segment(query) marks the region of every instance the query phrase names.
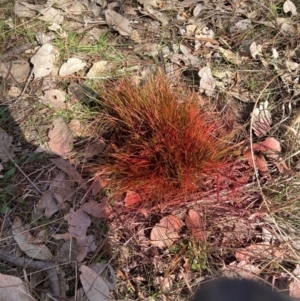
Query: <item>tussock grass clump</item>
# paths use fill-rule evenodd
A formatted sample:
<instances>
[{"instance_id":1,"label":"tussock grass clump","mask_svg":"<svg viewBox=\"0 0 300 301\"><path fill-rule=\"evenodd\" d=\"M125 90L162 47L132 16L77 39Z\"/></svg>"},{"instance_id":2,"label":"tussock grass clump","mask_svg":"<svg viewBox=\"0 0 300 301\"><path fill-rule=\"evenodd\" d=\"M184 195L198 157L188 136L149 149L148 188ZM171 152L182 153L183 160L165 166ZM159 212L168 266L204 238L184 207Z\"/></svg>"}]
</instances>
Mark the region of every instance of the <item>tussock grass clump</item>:
<instances>
[{"instance_id":1,"label":"tussock grass clump","mask_svg":"<svg viewBox=\"0 0 300 301\"><path fill-rule=\"evenodd\" d=\"M111 138L112 148L101 160L99 170L109 178L109 183L112 193L124 193L130 189L141 194L143 200L166 200L171 197L180 196L208 188L209 183L216 182L219 175L223 175L229 164L226 158L228 154L225 136L229 133L212 112L201 110L198 96L189 91L181 91L171 88L164 74L159 74L147 80L142 86L138 86L126 79L113 83L109 83L102 89L100 102L103 109L101 117Z\"/></svg>"}]
</instances>

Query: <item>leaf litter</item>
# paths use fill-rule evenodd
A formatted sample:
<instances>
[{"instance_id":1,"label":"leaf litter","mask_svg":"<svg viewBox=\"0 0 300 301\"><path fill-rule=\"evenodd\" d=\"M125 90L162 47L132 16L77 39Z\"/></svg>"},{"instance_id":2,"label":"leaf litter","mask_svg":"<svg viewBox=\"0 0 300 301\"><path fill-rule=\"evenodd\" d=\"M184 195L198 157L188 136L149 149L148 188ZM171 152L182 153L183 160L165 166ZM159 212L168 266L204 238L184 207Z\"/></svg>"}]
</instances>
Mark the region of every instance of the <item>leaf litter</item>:
<instances>
[{"instance_id":1,"label":"leaf litter","mask_svg":"<svg viewBox=\"0 0 300 301\"><path fill-rule=\"evenodd\" d=\"M124 53L121 69L123 73L133 67L142 72L140 66L144 67L149 59L159 59L167 69L176 72L193 67L197 72L196 88L207 96L216 98L223 109L238 110L240 103L251 104L257 101L257 92L266 97L252 113L254 134L258 140L251 141L253 154L246 148L243 153L248 166L258 168L262 175L272 174L273 179L277 177L272 168L273 164L282 175L298 164L292 161L286 164L285 153L289 147L294 151L295 147L276 136L277 125L283 123L279 117L281 112L286 119L286 110L293 116L296 102L291 95L299 95L298 73L299 69L298 53L289 51L295 46L284 47L297 35L299 24L292 17L298 14L296 5L289 0L281 4L283 14L267 18L268 11L262 11L262 5L252 10L250 2L240 3L234 7L220 3L185 1L178 3L164 3L148 0L139 0L140 7L131 4L123 8L118 2L107 5L105 1L91 1L37 5L18 0L14 5L14 13L20 18L35 18L52 23L38 40L40 46L27 52L26 63L28 56L33 66L34 79L45 95L38 94L42 103L57 112L73 109L65 91L53 79L49 90L49 76L77 80L86 76L93 78L105 78L114 72L118 63L75 52L59 61L60 52L54 43L55 39L64 39L66 43L72 31L88 36L92 44L97 42L90 33L96 26L109 28L115 38L111 43L116 46L116 40L131 44L128 49L120 47ZM131 273L131 279L140 284L139 277L129 265L134 265L134 256L146 256L150 244L152 250L157 247L161 251L154 256L163 262L169 255L168 250L176 249L187 236L210 245L222 243L224 257L230 255L226 248L236 246L237 261L233 261L224 268L224 275L228 270L242 277L258 279L262 272L251 260L267 260L259 257L259 252L266 247L275 251L274 246L266 243L250 243L250 238L256 240L262 236L254 229L266 220L263 216L258 223L249 220L252 236L245 229L245 223L233 225L224 219L215 218L217 214L233 216L236 212L227 212L222 203L218 209L205 201L201 200L206 211L205 222L202 216L203 208L195 210L190 208L185 215L166 214L151 228L150 236L145 237L145 226L137 227L143 235L132 234L128 239L129 248L135 255L128 255L123 274ZM85 193L89 191L83 176L74 167L78 162L74 158L70 161L57 158L51 160L61 172L53 174L42 194L43 203L42 208L48 218L64 215L70 231L59 234L66 239L64 259L73 248L74 256L68 257L81 263L96 246L92 246L95 241L93 220L109 218L111 227L115 230L111 242L117 244L119 237L125 238L131 226L142 221L129 215L125 216L121 225L111 219L117 211L101 197L101 188L87 200L74 187L75 181ZM52 152L70 159L75 141L67 121L55 115L48 137L48 146ZM263 82L271 80L268 74L271 66L284 85L279 87L292 98L284 104L283 114L278 108L282 103L278 104L261 88L253 91L252 86L256 84L252 77L244 74L245 70L255 73L257 68L265 75ZM106 300L110 290L114 290L97 271L94 275L87 266L82 265L80 278L89 300ZM22 235L16 231L18 227L24 227L18 219L14 226L15 237L25 247L23 251L30 257L31 242L36 242L32 250L39 254L37 246L42 247L43 235ZM12 137L1 131L0 136L0 157L5 172L7 164L18 153L12 146ZM6 80L24 82L29 74L29 64L16 65L13 60L13 68L1 67L1 74ZM168 277L152 279L154 285L165 288L165 292L170 294L176 281L181 281L177 271ZM268 38L260 39L263 34L254 35L268 27L273 29L279 42L275 39L268 45ZM139 192L128 191L122 201L126 204L139 203ZM254 37L250 36L246 49L240 42L239 35L247 35L252 30ZM295 278L290 284L290 296L298 297ZM166 28L175 21L178 30L168 37ZM287 137L292 129L296 136L298 129L289 123L285 128ZM254 213L249 202L248 213L242 207L234 209L241 214ZM143 207L139 212L147 220L153 215ZM66 202L71 209L66 215L59 206ZM248 247L238 248L239 241L245 242L248 236ZM227 200L226 206L236 201L231 195ZM204 24L201 19L208 16L210 22ZM236 231L246 231L248 235L237 235ZM134 245L132 241L135 236L141 240ZM228 97L226 104L222 103L224 93ZM96 59L101 68L89 68L96 64ZM84 9L91 13L87 16L83 16ZM227 27L229 35L221 35ZM170 41L166 48L163 41ZM133 62L128 58L134 53ZM233 20L227 23L229 14ZM99 153L86 157L91 159ZM213 224L222 225L221 230ZM233 233L227 233L228 226ZM155 272L162 273L162 267ZM277 94L276 86L271 86ZM296 268L293 273L298 277ZM215 15L225 16L219 19ZM244 255L238 255L241 249ZM137 245L141 251L136 252ZM296 155L291 157L296 160Z\"/></svg>"},{"instance_id":2,"label":"leaf litter","mask_svg":"<svg viewBox=\"0 0 300 301\"><path fill-rule=\"evenodd\" d=\"M31 258L42 260L48 260L52 258L52 253L44 243L34 243L35 241L30 234L23 225L21 220L19 217L15 217L12 227L12 232L14 240L16 241L19 247L25 254Z\"/></svg>"}]
</instances>

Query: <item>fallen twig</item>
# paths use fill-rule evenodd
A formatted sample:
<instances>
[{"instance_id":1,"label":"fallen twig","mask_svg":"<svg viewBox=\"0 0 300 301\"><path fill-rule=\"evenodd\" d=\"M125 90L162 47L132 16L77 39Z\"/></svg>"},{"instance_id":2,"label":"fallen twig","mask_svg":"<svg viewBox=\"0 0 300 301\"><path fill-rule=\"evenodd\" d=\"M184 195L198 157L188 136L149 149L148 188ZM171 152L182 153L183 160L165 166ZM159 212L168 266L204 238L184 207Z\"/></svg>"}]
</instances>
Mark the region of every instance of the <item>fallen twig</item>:
<instances>
[{"instance_id":1,"label":"fallen twig","mask_svg":"<svg viewBox=\"0 0 300 301\"><path fill-rule=\"evenodd\" d=\"M37 271L45 270L48 276L47 280L48 279L50 284L51 292L54 295L59 296L60 294L60 285L58 276L56 272L55 266L53 262L47 262L29 259L21 257L17 257L13 255L11 255L1 250L0 251L0 260L1 260L19 267L27 268L32 270Z\"/></svg>"}]
</instances>

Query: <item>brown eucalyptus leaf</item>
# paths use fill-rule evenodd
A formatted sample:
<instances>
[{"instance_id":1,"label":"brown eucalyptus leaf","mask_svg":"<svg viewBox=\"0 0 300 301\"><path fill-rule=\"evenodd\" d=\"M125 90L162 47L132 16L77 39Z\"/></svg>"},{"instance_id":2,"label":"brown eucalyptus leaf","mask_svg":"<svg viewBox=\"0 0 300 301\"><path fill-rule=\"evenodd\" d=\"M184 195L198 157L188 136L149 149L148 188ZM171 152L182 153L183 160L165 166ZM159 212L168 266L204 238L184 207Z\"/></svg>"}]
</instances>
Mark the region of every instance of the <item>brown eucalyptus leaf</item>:
<instances>
[{"instance_id":1,"label":"brown eucalyptus leaf","mask_svg":"<svg viewBox=\"0 0 300 301\"><path fill-rule=\"evenodd\" d=\"M183 222L177 217L173 215L169 215L169 216L162 218L159 223L154 226L152 230L150 235L151 243L159 248L161 248L170 247L179 237L178 233L183 225Z\"/></svg>"},{"instance_id":2,"label":"brown eucalyptus leaf","mask_svg":"<svg viewBox=\"0 0 300 301\"><path fill-rule=\"evenodd\" d=\"M51 140L47 143L51 151L56 154L62 156L66 155L68 153L72 150L73 138L72 132L62 117L59 117L53 120L53 129L49 131L48 135L50 139Z\"/></svg>"},{"instance_id":3,"label":"brown eucalyptus leaf","mask_svg":"<svg viewBox=\"0 0 300 301\"><path fill-rule=\"evenodd\" d=\"M112 26L112 28L120 33L121 35L126 36L130 36L132 32L132 28L129 20L124 17L118 13L110 9L106 9L104 13L105 15L106 21L108 25Z\"/></svg>"},{"instance_id":4,"label":"brown eucalyptus leaf","mask_svg":"<svg viewBox=\"0 0 300 301\"><path fill-rule=\"evenodd\" d=\"M88 214L87 214L82 210L80 209L74 212L71 212L65 215L65 220L67 220L69 228L68 229L71 235L77 238L82 238L86 236L86 232L91 223L91 219Z\"/></svg>"},{"instance_id":5,"label":"brown eucalyptus leaf","mask_svg":"<svg viewBox=\"0 0 300 301\"><path fill-rule=\"evenodd\" d=\"M4 274L0 274L0 284L1 282L0 291L0 300L3 301L34 301L37 300L33 298L30 293L27 283L22 281L21 279L17 277Z\"/></svg>"},{"instance_id":6,"label":"brown eucalyptus leaf","mask_svg":"<svg viewBox=\"0 0 300 301\"><path fill-rule=\"evenodd\" d=\"M18 243L19 248L28 256L35 259L44 260L48 260L52 258L52 256L51 252L45 244L33 243L31 242L34 242L34 238L32 236L29 232L23 225L22 221L19 217L15 217L12 227L12 232L14 240Z\"/></svg>"},{"instance_id":7,"label":"brown eucalyptus leaf","mask_svg":"<svg viewBox=\"0 0 300 301\"><path fill-rule=\"evenodd\" d=\"M68 162L65 160L61 158L54 158L56 159L51 159L51 160L57 167L63 171L68 175L76 182L85 190L87 190L87 186L83 179L74 166L73 166Z\"/></svg>"},{"instance_id":8,"label":"brown eucalyptus leaf","mask_svg":"<svg viewBox=\"0 0 300 301\"><path fill-rule=\"evenodd\" d=\"M82 210L91 215L98 218L107 218L111 215L112 211L111 207L110 206L107 201L97 202L93 200L92 200L82 205L81 208Z\"/></svg>"},{"instance_id":9,"label":"brown eucalyptus leaf","mask_svg":"<svg viewBox=\"0 0 300 301\"><path fill-rule=\"evenodd\" d=\"M105 280L94 271L90 268L84 265L83 264L80 268L81 275L80 276L81 283L86 294L89 300L90 301L104 301L108 300L109 296L109 289Z\"/></svg>"},{"instance_id":10,"label":"brown eucalyptus leaf","mask_svg":"<svg viewBox=\"0 0 300 301\"><path fill-rule=\"evenodd\" d=\"M205 232L205 223L203 219L195 210L191 209L186 213L185 218L185 222L187 227L191 233L192 236L196 239L201 241L205 241L206 237Z\"/></svg>"}]
</instances>

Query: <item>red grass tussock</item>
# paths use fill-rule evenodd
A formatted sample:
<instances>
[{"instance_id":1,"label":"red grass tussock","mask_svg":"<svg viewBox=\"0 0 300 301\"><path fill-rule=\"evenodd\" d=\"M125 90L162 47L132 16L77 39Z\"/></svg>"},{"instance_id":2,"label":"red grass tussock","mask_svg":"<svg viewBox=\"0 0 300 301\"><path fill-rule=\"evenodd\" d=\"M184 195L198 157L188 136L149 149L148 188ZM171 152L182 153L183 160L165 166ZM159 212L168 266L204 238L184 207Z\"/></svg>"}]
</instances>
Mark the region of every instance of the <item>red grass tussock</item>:
<instances>
[{"instance_id":1,"label":"red grass tussock","mask_svg":"<svg viewBox=\"0 0 300 301\"><path fill-rule=\"evenodd\" d=\"M170 198L186 196L191 193L207 189L207 183L216 183L218 175L223 174L230 164L226 160L227 153L224 138L227 134L222 125L219 121L213 120L211 112L203 111L199 107L197 95L187 91L179 91L172 89L163 74L159 74L149 80L142 86L137 86L126 79L106 86L101 94L102 120L111 135L111 142L113 146L109 152L101 159L99 168L102 174L110 180L108 186L113 194L120 195L129 190L139 193L143 201L149 204L157 200L167 202Z\"/></svg>"}]
</instances>

